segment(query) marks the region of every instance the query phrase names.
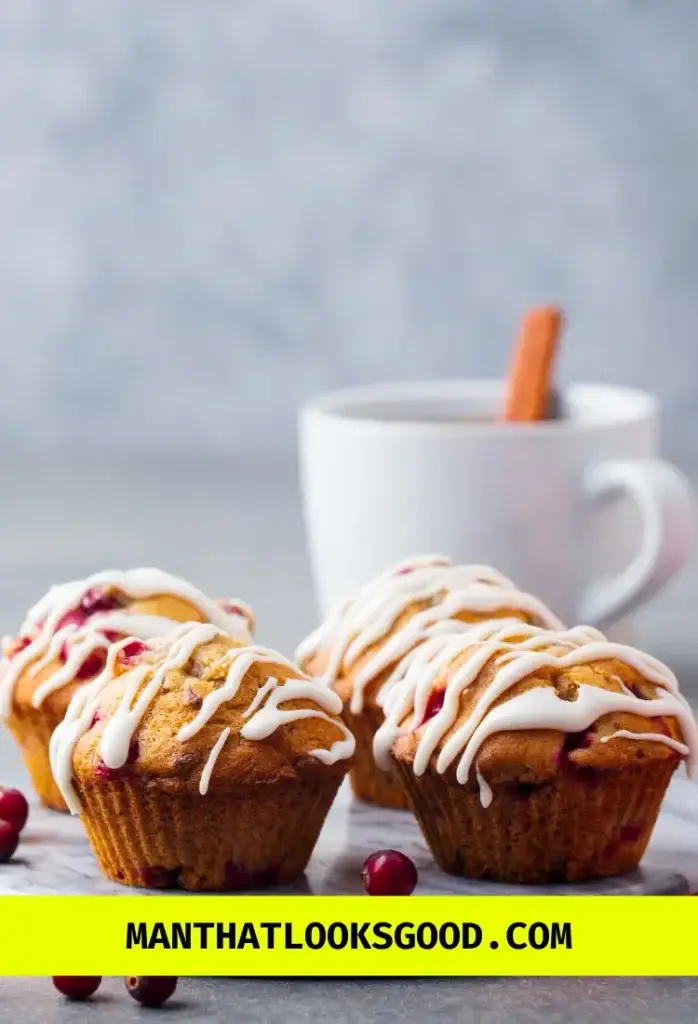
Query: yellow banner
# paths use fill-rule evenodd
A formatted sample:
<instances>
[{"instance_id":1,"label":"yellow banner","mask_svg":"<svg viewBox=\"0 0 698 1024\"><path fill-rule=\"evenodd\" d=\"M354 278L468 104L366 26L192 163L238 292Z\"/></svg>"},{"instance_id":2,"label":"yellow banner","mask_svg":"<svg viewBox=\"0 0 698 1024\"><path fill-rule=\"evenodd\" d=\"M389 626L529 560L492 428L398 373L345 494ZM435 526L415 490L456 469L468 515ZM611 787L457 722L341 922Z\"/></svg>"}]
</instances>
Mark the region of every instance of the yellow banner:
<instances>
[{"instance_id":1,"label":"yellow banner","mask_svg":"<svg viewBox=\"0 0 698 1024\"><path fill-rule=\"evenodd\" d=\"M138 974L249 976L338 975L417 976L514 975L698 975L695 937L698 927L698 901L664 897L471 897L417 896L394 898L268 896L47 896L0 896L0 974L8 976L35 975L115 975Z\"/></svg>"}]
</instances>

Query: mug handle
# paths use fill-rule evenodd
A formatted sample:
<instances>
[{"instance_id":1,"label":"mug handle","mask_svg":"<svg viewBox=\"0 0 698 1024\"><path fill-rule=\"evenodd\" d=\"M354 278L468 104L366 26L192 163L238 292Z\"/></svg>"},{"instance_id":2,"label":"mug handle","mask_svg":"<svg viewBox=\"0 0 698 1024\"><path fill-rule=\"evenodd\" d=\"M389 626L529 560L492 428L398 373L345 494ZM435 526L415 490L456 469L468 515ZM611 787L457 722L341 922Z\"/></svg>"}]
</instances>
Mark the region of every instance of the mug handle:
<instances>
[{"instance_id":1,"label":"mug handle","mask_svg":"<svg viewBox=\"0 0 698 1024\"><path fill-rule=\"evenodd\" d=\"M659 459L612 460L590 466L585 474L584 487L586 496L595 502L617 499L622 496L631 496L638 506L642 520L642 537L639 551L629 565L615 577L592 582L582 594L579 610L579 620L584 623L603 627L623 617L650 599L686 564L692 547L695 518L695 502L694 493L687 479L672 465Z\"/></svg>"}]
</instances>

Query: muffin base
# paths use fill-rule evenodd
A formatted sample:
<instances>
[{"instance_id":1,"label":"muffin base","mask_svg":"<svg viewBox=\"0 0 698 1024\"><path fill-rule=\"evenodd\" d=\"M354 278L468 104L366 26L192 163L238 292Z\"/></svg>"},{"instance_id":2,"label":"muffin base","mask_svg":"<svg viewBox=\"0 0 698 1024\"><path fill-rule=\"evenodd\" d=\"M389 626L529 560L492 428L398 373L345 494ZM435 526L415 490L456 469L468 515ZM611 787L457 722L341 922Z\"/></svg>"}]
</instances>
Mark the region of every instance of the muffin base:
<instances>
[{"instance_id":1,"label":"muffin base","mask_svg":"<svg viewBox=\"0 0 698 1024\"><path fill-rule=\"evenodd\" d=\"M13 709L5 723L19 746L34 789L42 805L56 811L67 812L68 808L63 797L54 780L50 765L49 750L51 736L61 719L52 715L48 709L24 708L19 715Z\"/></svg>"},{"instance_id":2,"label":"muffin base","mask_svg":"<svg viewBox=\"0 0 698 1024\"><path fill-rule=\"evenodd\" d=\"M305 780L277 782L205 794L167 791L141 778L111 781L93 781L76 787L83 807L81 818L102 872L113 881L144 888L179 888L198 891L236 891L285 883L303 874L342 778L335 773L319 782Z\"/></svg>"},{"instance_id":3,"label":"muffin base","mask_svg":"<svg viewBox=\"0 0 698 1024\"><path fill-rule=\"evenodd\" d=\"M346 704L341 717L356 739L356 749L354 762L349 774L350 784L355 795L364 801L388 808L404 810L409 809L409 802L399 777L386 773L376 765L373 754L373 739L384 718L381 709L367 703L359 714L353 714Z\"/></svg>"},{"instance_id":4,"label":"muffin base","mask_svg":"<svg viewBox=\"0 0 698 1024\"><path fill-rule=\"evenodd\" d=\"M416 778L409 763L396 762L416 818L437 864L446 872L470 878L528 884L583 881L625 873L638 865L649 841L667 787L678 762L672 758L648 764L595 772L593 776L561 775L535 789L493 786L493 801L487 809L481 805L479 793L430 771Z\"/></svg>"}]
</instances>

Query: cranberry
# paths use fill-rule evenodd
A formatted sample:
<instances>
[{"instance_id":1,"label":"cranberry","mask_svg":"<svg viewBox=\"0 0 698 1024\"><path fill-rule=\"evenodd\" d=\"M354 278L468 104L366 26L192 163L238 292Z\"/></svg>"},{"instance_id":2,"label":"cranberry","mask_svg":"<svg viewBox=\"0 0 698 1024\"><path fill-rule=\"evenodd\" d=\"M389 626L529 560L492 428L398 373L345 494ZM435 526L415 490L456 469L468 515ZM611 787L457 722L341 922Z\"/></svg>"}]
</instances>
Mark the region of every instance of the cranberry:
<instances>
[{"instance_id":1,"label":"cranberry","mask_svg":"<svg viewBox=\"0 0 698 1024\"><path fill-rule=\"evenodd\" d=\"M629 823L622 826L620 830L620 837L621 841L631 843L636 841L641 836L642 828L638 823Z\"/></svg>"},{"instance_id":2,"label":"cranberry","mask_svg":"<svg viewBox=\"0 0 698 1024\"><path fill-rule=\"evenodd\" d=\"M31 637L27 636L20 636L15 642L7 657L9 658L13 658L24 650L33 642Z\"/></svg>"},{"instance_id":3,"label":"cranberry","mask_svg":"<svg viewBox=\"0 0 698 1024\"><path fill-rule=\"evenodd\" d=\"M73 1000L85 1000L95 993L101 984L102 976L53 976L52 981L56 989L64 995Z\"/></svg>"},{"instance_id":4,"label":"cranberry","mask_svg":"<svg viewBox=\"0 0 698 1024\"><path fill-rule=\"evenodd\" d=\"M17 847L19 840L19 832L12 823L0 819L0 863L5 863L12 857Z\"/></svg>"},{"instance_id":5,"label":"cranberry","mask_svg":"<svg viewBox=\"0 0 698 1024\"><path fill-rule=\"evenodd\" d=\"M445 696L445 689L438 689L431 692L427 702L424 715L423 724L435 716L443 707Z\"/></svg>"},{"instance_id":6,"label":"cranberry","mask_svg":"<svg viewBox=\"0 0 698 1024\"><path fill-rule=\"evenodd\" d=\"M178 883L179 869L169 869L158 866L146 866L141 870L141 875L144 886L151 888L159 888L163 889L176 888Z\"/></svg>"},{"instance_id":7,"label":"cranberry","mask_svg":"<svg viewBox=\"0 0 698 1024\"><path fill-rule=\"evenodd\" d=\"M121 649L119 656L120 660L127 663L136 660L145 653L148 649L146 644L139 640L132 640Z\"/></svg>"},{"instance_id":8,"label":"cranberry","mask_svg":"<svg viewBox=\"0 0 698 1024\"><path fill-rule=\"evenodd\" d=\"M567 733L564 738L562 750L563 754L571 752L575 750L588 748L591 744L591 736L588 731L573 733Z\"/></svg>"},{"instance_id":9,"label":"cranberry","mask_svg":"<svg viewBox=\"0 0 698 1024\"><path fill-rule=\"evenodd\" d=\"M602 781L602 773L597 769L583 765L579 765L570 759L569 754L573 751L590 747L592 742L592 732L586 731L584 732L566 734L558 755L558 766L561 772L584 782L593 787L597 786Z\"/></svg>"},{"instance_id":10,"label":"cranberry","mask_svg":"<svg viewBox=\"0 0 698 1024\"><path fill-rule=\"evenodd\" d=\"M122 768L116 769L108 766L101 759L95 764L94 771L94 778L100 781L114 781L120 778L123 770Z\"/></svg>"},{"instance_id":11,"label":"cranberry","mask_svg":"<svg viewBox=\"0 0 698 1024\"><path fill-rule=\"evenodd\" d=\"M85 680L94 677L102 671L106 662L106 651L102 648L98 648L90 653L77 670L75 676L75 680Z\"/></svg>"},{"instance_id":12,"label":"cranberry","mask_svg":"<svg viewBox=\"0 0 698 1024\"><path fill-rule=\"evenodd\" d=\"M276 871L271 867L259 872L252 872L245 868L237 865L231 861L226 861L224 868L224 878L223 887L224 891L236 891L254 888L265 888L276 884Z\"/></svg>"},{"instance_id":13,"label":"cranberry","mask_svg":"<svg viewBox=\"0 0 698 1024\"><path fill-rule=\"evenodd\" d=\"M401 576L409 574L413 572L415 568L408 566L400 569L394 574L397 576Z\"/></svg>"},{"instance_id":14,"label":"cranberry","mask_svg":"<svg viewBox=\"0 0 698 1024\"><path fill-rule=\"evenodd\" d=\"M90 588L83 596L80 603L80 607L85 615L89 617L97 613L110 611L123 606L122 602L114 596L103 591L97 588Z\"/></svg>"},{"instance_id":15,"label":"cranberry","mask_svg":"<svg viewBox=\"0 0 698 1024\"><path fill-rule=\"evenodd\" d=\"M111 643L115 643L125 638L123 635L117 631L108 629L103 629L105 630L100 630L101 634Z\"/></svg>"},{"instance_id":16,"label":"cranberry","mask_svg":"<svg viewBox=\"0 0 698 1024\"><path fill-rule=\"evenodd\" d=\"M138 977L125 977L126 988L131 996L145 1006L159 1006L170 998L175 991L177 984L177 977L155 976L142 976Z\"/></svg>"},{"instance_id":17,"label":"cranberry","mask_svg":"<svg viewBox=\"0 0 698 1024\"><path fill-rule=\"evenodd\" d=\"M87 617L80 607L66 612L58 621L55 626L55 631L57 632L71 624L79 628L85 624Z\"/></svg>"},{"instance_id":18,"label":"cranberry","mask_svg":"<svg viewBox=\"0 0 698 1024\"><path fill-rule=\"evenodd\" d=\"M93 714L88 727L88 731L90 730L102 720L102 716L99 711L95 711Z\"/></svg>"},{"instance_id":19,"label":"cranberry","mask_svg":"<svg viewBox=\"0 0 698 1024\"><path fill-rule=\"evenodd\" d=\"M27 801L23 794L16 789L12 788L0 789L0 819L13 825L19 834L24 827L28 816L29 809Z\"/></svg>"},{"instance_id":20,"label":"cranberry","mask_svg":"<svg viewBox=\"0 0 698 1024\"><path fill-rule=\"evenodd\" d=\"M371 854L364 863L362 870L362 878L365 890L371 896L389 895L410 895L417 885L418 877L417 869L412 861L402 853L394 850L383 850Z\"/></svg>"},{"instance_id":21,"label":"cranberry","mask_svg":"<svg viewBox=\"0 0 698 1024\"><path fill-rule=\"evenodd\" d=\"M112 768L106 765L102 759L98 760L94 768L94 774L95 778L101 781L114 781L120 779L126 766L132 764L138 759L139 753L138 742L135 740L130 743L127 759L125 765L119 768Z\"/></svg>"},{"instance_id":22,"label":"cranberry","mask_svg":"<svg viewBox=\"0 0 698 1024\"><path fill-rule=\"evenodd\" d=\"M562 771L573 770L574 765L570 763L569 754L573 751L579 749L583 749L587 746L586 733L583 732L579 733L568 733L564 735L562 743L557 753L557 765Z\"/></svg>"},{"instance_id":23,"label":"cranberry","mask_svg":"<svg viewBox=\"0 0 698 1024\"><path fill-rule=\"evenodd\" d=\"M94 677L103 669L106 662L106 652L105 648L98 648L89 653L85 659L75 672L75 680L85 680ZM71 644L67 641L62 644L59 657L63 664L67 662L71 653Z\"/></svg>"}]
</instances>

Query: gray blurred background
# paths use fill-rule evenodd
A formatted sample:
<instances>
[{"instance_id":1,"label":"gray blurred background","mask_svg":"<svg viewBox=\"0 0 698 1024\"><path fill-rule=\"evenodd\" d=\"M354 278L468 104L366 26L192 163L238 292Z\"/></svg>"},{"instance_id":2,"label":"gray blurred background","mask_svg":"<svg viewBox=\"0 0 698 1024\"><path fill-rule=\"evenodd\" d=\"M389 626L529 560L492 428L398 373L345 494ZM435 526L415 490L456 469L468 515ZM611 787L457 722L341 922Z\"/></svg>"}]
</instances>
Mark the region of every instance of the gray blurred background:
<instances>
[{"instance_id":1,"label":"gray blurred background","mask_svg":"<svg viewBox=\"0 0 698 1024\"><path fill-rule=\"evenodd\" d=\"M316 622L293 464L295 410L302 399L326 388L379 379L503 372L521 310L541 300L563 304L570 320L559 369L561 378L605 380L657 389L665 402L665 451L698 479L698 3L686 1L430 0L4 0L0 5L0 469L0 629L14 633L28 608L52 583L112 566L155 564L190 578L211 593L241 595L257 610L260 639L288 653ZM698 563L639 617L638 640L677 667L687 688L698 695Z\"/></svg>"},{"instance_id":2,"label":"gray blurred background","mask_svg":"<svg viewBox=\"0 0 698 1024\"><path fill-rule=\"evenodd\" d=\"M274 0L3 0L0 10L0 380L0 440L5 451L22 446L59 450L270 452L291 448L296 403L320 389L375 379L501 372L521 308L548 299L563 304L571 319L560 372L564 379L601 379L655 388L666 401L666 451L684 463L698 455L698 130L698 5L692 0L587 0L580 4L555 0Z\"/></svg>"}]
</instances>

